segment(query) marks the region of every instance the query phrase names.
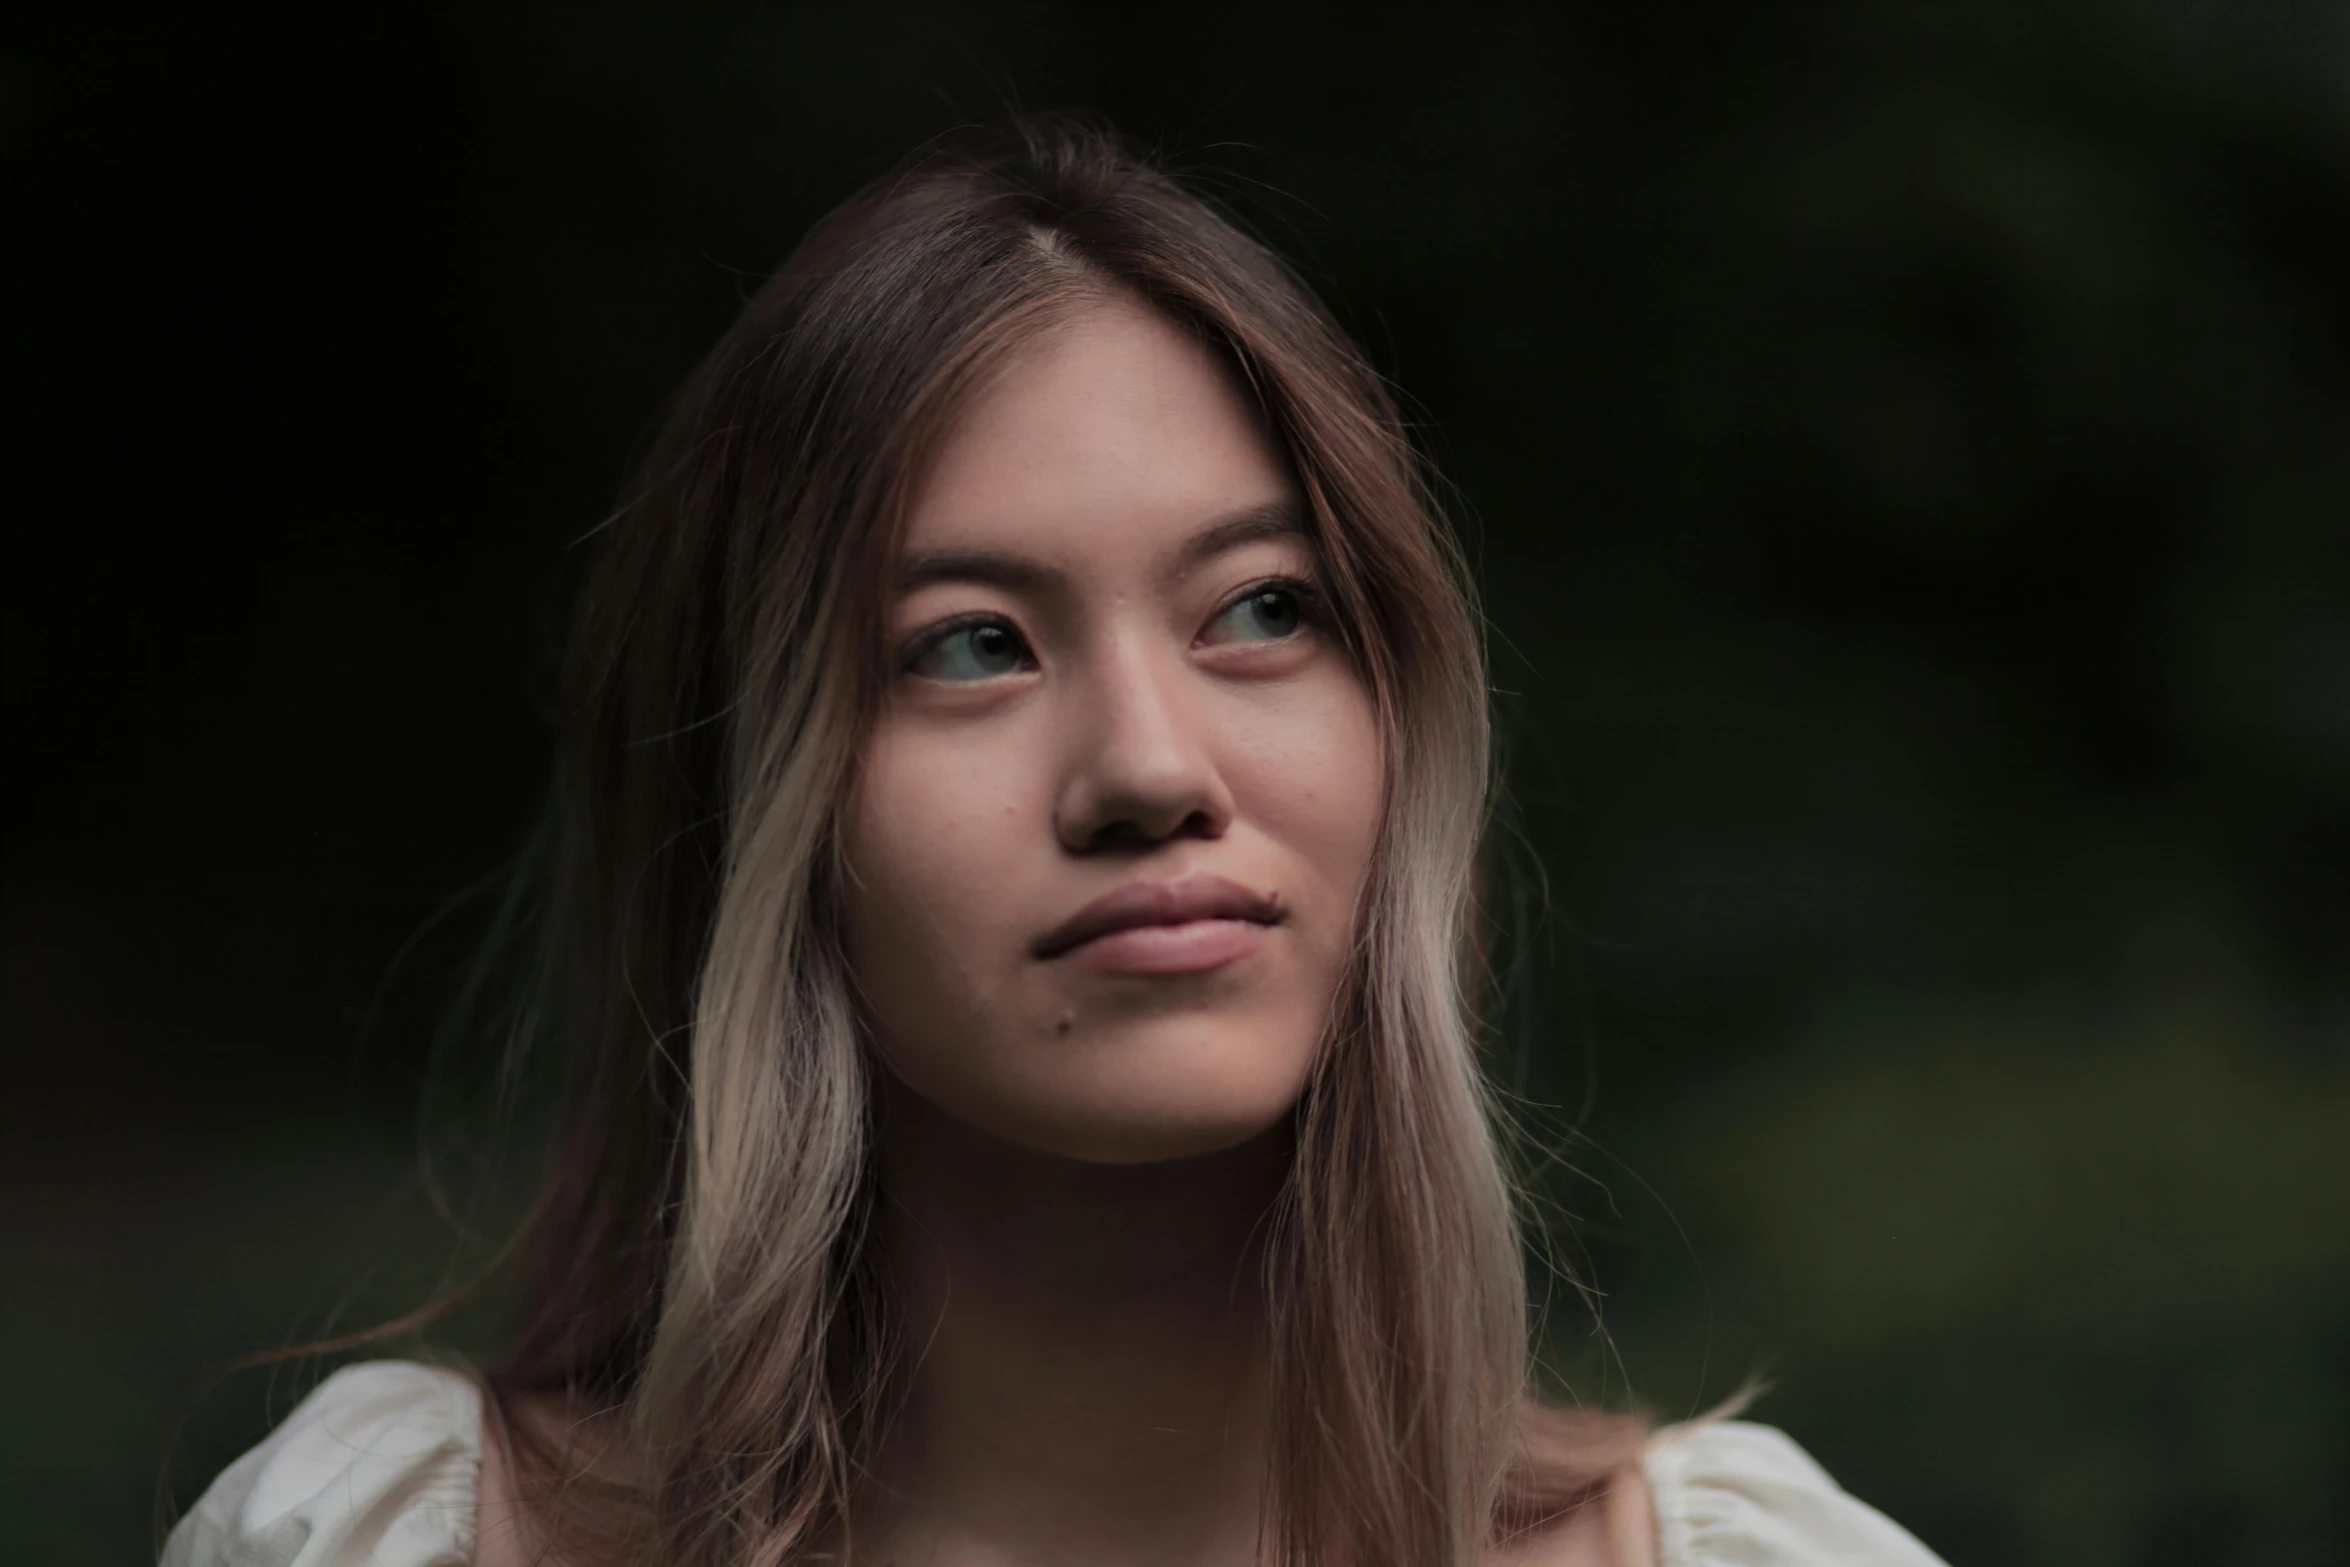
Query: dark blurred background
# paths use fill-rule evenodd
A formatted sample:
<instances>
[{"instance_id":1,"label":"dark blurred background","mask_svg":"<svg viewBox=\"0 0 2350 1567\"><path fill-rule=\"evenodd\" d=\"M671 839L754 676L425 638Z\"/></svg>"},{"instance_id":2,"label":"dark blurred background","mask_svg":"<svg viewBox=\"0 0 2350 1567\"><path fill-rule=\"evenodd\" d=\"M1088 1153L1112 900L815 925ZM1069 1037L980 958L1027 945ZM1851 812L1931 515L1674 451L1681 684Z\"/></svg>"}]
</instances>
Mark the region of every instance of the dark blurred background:
<instances>
[{"instance_id":1,"label":"dark blurred background","mask_svg":"<svg viewBox=\"0 0 2350 1567\"><path fill-rule=\"evenodd\" d=\"M1846 3L1564 10L1004 7L298 10L16 23L0 72L18 284L6 617L4 1401L0 1557L30 1563L139 1563L173 1394L206 1363L411 1305L452 1253L412 1177L427 1038L480 916L459 901L516 848L543 778L550 649L578 552L668 393L812 218L921 137L1012 104L1096 107L1203 178L1298 262L1401 385L1456 496L1488 596L1517 830L1550 879L1547 918L1517 920L1524 1091L1554 1128L1608 1329L1561 1302L1555 1359L1585 1390L1680 1415L1764 1372L1767 1418L1955 1562L2040 1567L2350 1561L2350 152L2350 14L2343 6L2135 0ZM173 1474L182 1501L299 1391L295 1377L249 1375L198 1403Z\"/></svg>"}]
</instances>

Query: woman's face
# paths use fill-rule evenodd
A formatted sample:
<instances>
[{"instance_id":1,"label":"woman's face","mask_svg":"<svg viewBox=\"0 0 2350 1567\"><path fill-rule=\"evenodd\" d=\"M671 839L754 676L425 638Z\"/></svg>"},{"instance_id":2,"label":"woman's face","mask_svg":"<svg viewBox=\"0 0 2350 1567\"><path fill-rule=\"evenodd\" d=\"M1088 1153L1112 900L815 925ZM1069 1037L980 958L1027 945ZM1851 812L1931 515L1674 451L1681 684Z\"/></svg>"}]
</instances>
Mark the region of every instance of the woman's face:
<instances>
[{"instance_id":1,"label":"woman's face","mask_svg":"<svg viewBox=\"0 0 2350 1567\"><path fill-rule=\"evenodd\" d=\"M886 614L890 678L847 821L846 943L878 1050L899 1081L945 1112L1017 1145L1093 1162L1134 1163L1200 1154L1246 1142L1285 1115L1306 1082L1347 952L1382 806L1381 742L1371 697L1323 618L1293 482L1226 371L1201 347L1141 305L1105 301L1029 346L959 420L915 499Z\"/></svg>"}]
</instances>

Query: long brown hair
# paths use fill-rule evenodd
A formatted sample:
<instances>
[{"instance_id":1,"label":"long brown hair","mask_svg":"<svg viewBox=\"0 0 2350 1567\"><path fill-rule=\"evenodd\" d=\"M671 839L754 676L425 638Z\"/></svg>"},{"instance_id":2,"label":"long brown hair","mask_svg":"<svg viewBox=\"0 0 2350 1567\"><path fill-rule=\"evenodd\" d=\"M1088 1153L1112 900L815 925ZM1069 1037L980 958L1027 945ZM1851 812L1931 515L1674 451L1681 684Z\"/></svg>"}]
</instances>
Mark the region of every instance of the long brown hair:
<instances>
[{"instance_id":1,"label":"long brown hair","mask_svg":"<svg viewBox=\"0 0 2350 1567\"><path fill-rule=\"evenodd\" d=\"M1296 1120L1296 1147L1264 1272L1276 1393L1268 1539L1276 1560L1409 1567L1475 1562L1494 1536L1572 1504L1638 1450L1639 1423L1531 1405L1520 1249L1476 1061L1462 964L1490 765L1483 665L1466 586L1385 386L1321 305L1272 253L1098 126L1033 117L937 144L830 215L763 287L684 389L604 539L582 599L566 679L569 725L538 898L551 936L520 1034L576 1052L578 1076L529 1228L525 1323L491 1388L524 1499L568 1558L650 1558L687 1567L768 1567L838 1549L904 1361L870 1256L872 1068L836 929L837 825L873 701L880 591L911 485L951 418L992 370L1043 327L1112 293L1142 300L1224 357L1295 473L1342 631L1383 715L1391 788L1353 964ZM596 1467L529 1414L549 1403L605 1413L621 1461ZM576 1526L593 1493L629 1526L595 1540Z\"/></svg>"}]
</instances>

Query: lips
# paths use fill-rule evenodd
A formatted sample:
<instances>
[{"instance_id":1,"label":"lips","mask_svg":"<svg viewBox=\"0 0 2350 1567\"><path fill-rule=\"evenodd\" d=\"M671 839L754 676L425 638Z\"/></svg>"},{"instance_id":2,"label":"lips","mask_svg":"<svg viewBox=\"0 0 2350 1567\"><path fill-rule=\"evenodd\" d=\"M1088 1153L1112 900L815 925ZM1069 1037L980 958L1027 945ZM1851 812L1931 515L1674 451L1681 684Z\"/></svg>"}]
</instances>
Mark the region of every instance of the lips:
<instances>
[{"instance_id":1,"label":"lips","mask_svg":"<svg viewBox=\"0 0 2350 1567\"><path fill-rule=\"evenodd\" d=\"M1112 961L1086 965L1133 972L1182 972L1215 966L1254 949L1265 928L1278 924L1284 916L1277 898L1209 873L1193 873L1172 880L1129 883L1089 903L1033 944L1034 956L1047 961L1078 953Z\"/></svg>"}]
</instances>

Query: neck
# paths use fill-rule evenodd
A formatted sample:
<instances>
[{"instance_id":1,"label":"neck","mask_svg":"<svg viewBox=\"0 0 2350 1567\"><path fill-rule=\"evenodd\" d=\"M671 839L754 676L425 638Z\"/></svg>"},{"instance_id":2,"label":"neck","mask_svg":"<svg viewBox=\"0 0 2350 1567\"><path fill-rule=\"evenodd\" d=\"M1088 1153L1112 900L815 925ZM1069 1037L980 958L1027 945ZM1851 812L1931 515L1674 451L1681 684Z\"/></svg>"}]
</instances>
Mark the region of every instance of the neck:
<instances>
[{"instance_id":1,"label":"neck","mask_svg":"<svg viewBox=\"0 0 2350 1567\"><path fill-rule=\"evenodd\" d=\"M883 1448L872 1505L859 1532L879 1547L872 1559L1163 1564L1254 1562L1267 1434L1265 1327L1259 1271L1262 1223L1284 1177L1289 1153L1285 1129L1221 1154L1141 1166L1093 1166L998 1141L894 1086L882 1122L879 1245L902 1310L913 1365L905 1405Z\"/></svg>"}]
</instances>

